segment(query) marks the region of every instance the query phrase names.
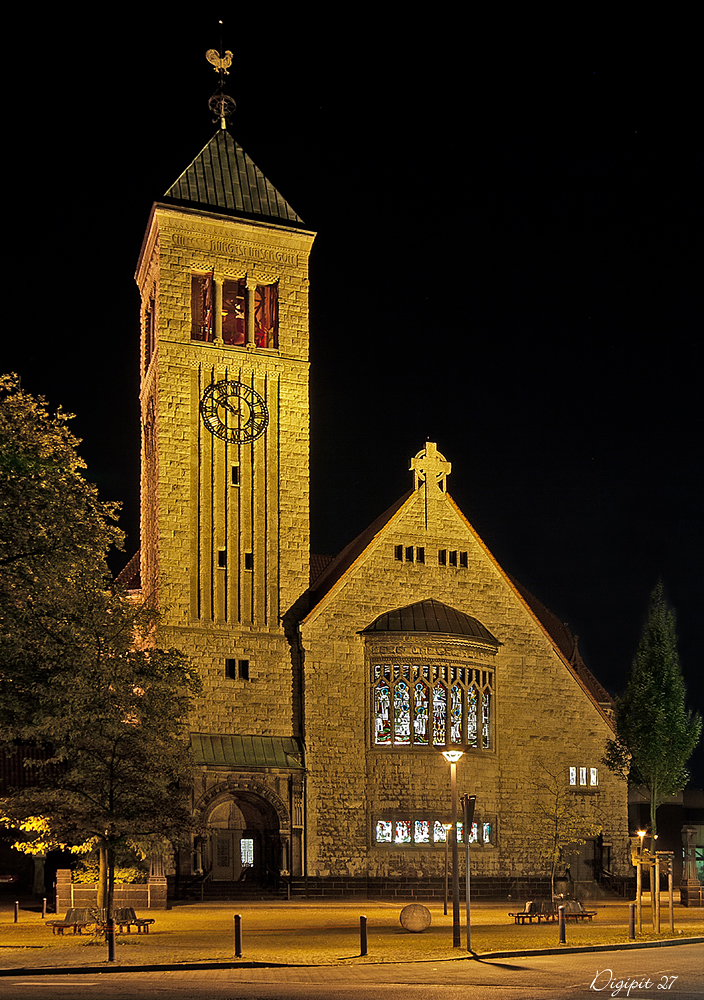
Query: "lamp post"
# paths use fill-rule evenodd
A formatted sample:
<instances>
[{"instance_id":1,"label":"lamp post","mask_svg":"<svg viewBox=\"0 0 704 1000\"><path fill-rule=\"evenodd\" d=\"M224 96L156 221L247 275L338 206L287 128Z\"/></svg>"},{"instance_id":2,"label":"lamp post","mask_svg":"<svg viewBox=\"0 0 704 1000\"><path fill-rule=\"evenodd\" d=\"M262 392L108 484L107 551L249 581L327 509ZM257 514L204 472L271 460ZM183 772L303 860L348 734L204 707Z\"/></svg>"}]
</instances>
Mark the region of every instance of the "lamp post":
<instances>
[{"instance_id":1,"label":"lamp post","mask_svg":"<svg viewBox=\"0 0 704 1000\"><path fill-rule=\"evenodd\" d=\"M643 842L646 832L643 828L636 831L639 838L639 850L637 866L637 884L636 901L637 905L636 909L637 913L637 930L639 934L642 932L642 875L643 853Z\"/></svg>"},{"instance_id":2,"label":"lamp post","mask_svg":"<svg viewBox=\"0 0 704 1000\"><path fill-rule=\"evenodd\" d=\"M443 751L443 755L450 764L451 768L451 793L452 825L450 833L451 837L453 889L453 947L461 947L460 936L459 880L458 852L457 839L457 799L456 776L456 764L463 754L463 751L455 750Z\"/></svg>"}]
</instances>

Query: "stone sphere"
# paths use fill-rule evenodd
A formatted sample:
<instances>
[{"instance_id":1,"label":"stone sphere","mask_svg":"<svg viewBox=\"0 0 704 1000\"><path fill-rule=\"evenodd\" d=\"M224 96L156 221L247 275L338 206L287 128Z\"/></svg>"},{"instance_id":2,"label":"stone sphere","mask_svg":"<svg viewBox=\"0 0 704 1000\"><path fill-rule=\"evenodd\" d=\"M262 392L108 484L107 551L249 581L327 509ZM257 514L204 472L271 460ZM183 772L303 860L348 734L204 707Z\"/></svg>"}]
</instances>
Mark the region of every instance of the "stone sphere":
<instances>
[{"instance_id":1,"label":"stone sphere","mask_svg":"<svg viewBox=\"0 0 704 1000\"><path fill-rule=\"evenodd\" d=\"M412 903L404 907L400 914L400 922L404 929L413 933L421 933L431 924L431 915L429 910L426 906L416 903Z\"/></svg>"}]
</instances>

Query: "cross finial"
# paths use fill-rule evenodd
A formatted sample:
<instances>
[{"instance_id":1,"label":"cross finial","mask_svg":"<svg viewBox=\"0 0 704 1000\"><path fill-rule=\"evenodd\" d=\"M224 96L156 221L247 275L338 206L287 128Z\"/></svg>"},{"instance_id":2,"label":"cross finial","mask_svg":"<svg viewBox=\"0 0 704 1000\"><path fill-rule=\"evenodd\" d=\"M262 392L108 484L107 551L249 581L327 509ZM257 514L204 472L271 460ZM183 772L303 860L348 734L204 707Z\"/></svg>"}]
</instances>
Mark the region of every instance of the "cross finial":
<instances>
[{"instance_id":1,"label":"cross finial","mask_svg":"<svg viewBox=\"0 0 704 1000\"><path fill-rule=\"evenodd\" d=\"M446 477L451 473L451 465L437 449L436 444L432 442L426 442L426 446L411 461L410 470L414 472L414 490L418 489L422 483L436 483L439 489L444 492L446 488Z\"/></svg>"}]
</instances>

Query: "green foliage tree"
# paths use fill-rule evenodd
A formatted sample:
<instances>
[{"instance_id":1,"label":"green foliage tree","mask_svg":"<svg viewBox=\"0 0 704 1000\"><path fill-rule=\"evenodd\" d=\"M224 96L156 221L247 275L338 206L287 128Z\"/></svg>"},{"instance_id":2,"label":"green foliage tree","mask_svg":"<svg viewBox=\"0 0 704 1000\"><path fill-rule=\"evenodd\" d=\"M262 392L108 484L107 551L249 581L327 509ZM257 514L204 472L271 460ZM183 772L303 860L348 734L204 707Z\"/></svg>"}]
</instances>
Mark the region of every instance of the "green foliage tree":
<instances>
[{"instance_id":1,"label":"green foliage tree","mask_svg":"<svg viewBox=\"0 0 704 1000\"><path fill-rule=\"evenodd\" d=\"M607 741L604 765L635 786L644 785L650 793L650 818L652 835L657 833L656 817L658 806L669 796L685 788L689 775L686 765L699 740L702 724L701 717L686 708L686 691L678 656L674 611L665 598L663 584L659 581L651 596L648 617L631 669L624 695L616 700L616 739Z\"/></svg>"},{"instance_id":2,"label":"green foliage tree","mask_svg":"<svg viewBox=\"0 0 704 1000\"><path fill-rule=\"evenodd\" d=\"M535 775L535 815L529 836L541 866L550 876L552 895L555 899L555 881L558 867L567 863L569 857L577 853L580 845L589 837L595 836L601 832L601 825L582 814L575 800L575 795L566 782L565 768L553 763L549 764L539 759L532 770Z\"/></svg>"},{"instance_id":3,"label":"green foliage tree","mask_svg":"<svg viewBox=\"0 0 704 1000\"><path fill-rule=\"evenodd\" d=\"M190 823L187 799L191 764L186 721L192 697L200 691L197 677L179 650L155 648L154 637L159 617L112 586L105 559L109 545L121 542L114 505L100 503L96 491L81 475L83 464L76 454L77 441L67 430L65 414L50 415L44 401L23 393L15 376L0 380L0 557L4 577L0 589L0 738L14 753L21 751L37 776L32 783L0 800L0 808L8 824L22 825L31 851L31 831L37 832L37 843L96 844L101 859L101 889L98 905L110 907L115 848L133 839L174 837Z\"/></svg>"}]
</instances>

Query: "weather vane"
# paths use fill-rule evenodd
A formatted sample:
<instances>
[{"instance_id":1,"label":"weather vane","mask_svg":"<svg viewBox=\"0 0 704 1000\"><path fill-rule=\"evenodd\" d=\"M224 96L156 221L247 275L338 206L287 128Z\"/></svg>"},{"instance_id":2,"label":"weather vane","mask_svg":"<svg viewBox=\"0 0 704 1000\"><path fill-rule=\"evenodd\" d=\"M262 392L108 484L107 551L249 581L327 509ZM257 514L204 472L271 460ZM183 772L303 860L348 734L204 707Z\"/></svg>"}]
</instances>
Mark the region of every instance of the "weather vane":
<instances>
[{"instance_id":1,"label":"weather vane","mask_svg":"<svg viewBox=\"0 0 704 1000\"><path fill-rule=\"evenodd\" d=\"M219 73L220 81L218 89L209 100L209 107L215 116L214 121L220 120L220 128L226 130L226 119L232 115L236 109L236 102L232 97L224 92L224 76L229 74L229 68L232 64L233 54L230 50L226 50L222 56L217 49L209 49L206 53L206 59L213 65L215 72ZM221 28L223 22L219 21ZM222 36L220 46L222 49Z\"/></svg>"}]
</instances>

